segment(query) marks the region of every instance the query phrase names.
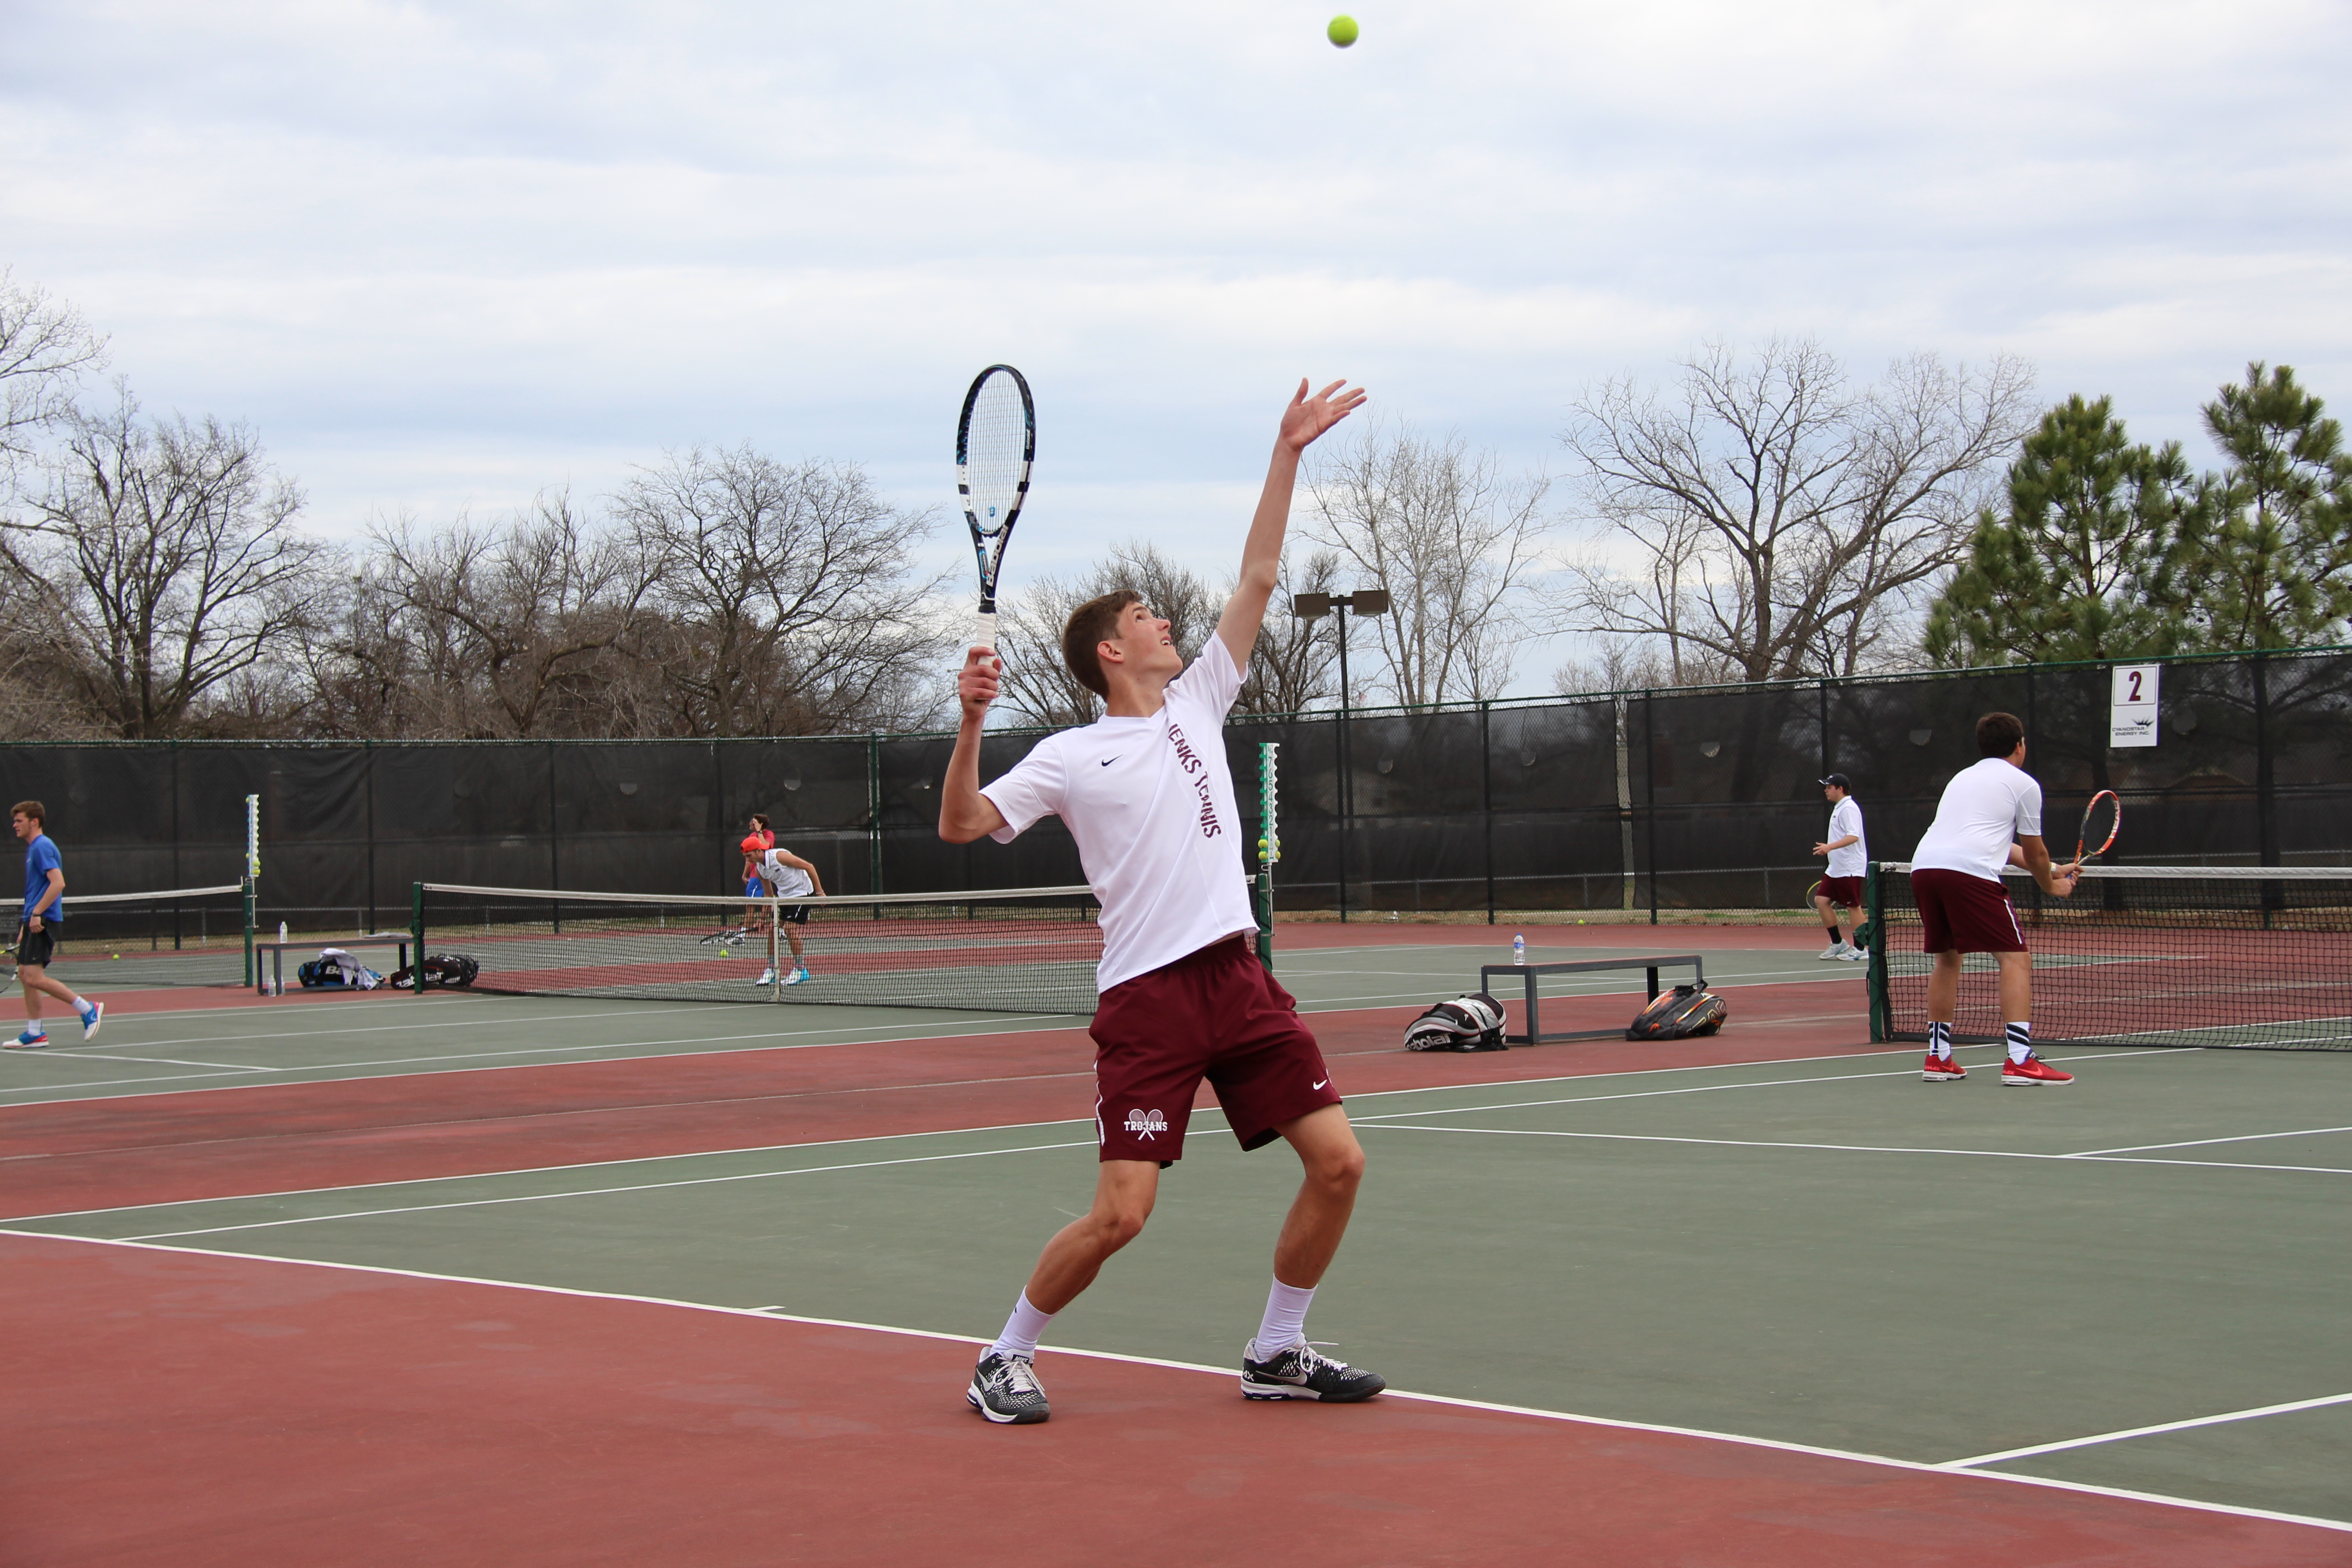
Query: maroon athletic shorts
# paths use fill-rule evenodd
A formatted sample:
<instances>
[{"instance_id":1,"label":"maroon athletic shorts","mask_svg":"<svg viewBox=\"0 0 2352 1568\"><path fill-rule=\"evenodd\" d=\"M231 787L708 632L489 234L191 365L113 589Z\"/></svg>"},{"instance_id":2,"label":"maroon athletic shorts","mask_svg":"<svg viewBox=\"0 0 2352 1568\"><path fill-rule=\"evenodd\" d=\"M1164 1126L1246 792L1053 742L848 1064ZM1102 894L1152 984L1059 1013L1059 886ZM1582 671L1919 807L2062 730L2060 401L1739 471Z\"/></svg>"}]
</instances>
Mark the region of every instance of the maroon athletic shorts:
<instances>
[{"instance_id":1,"label":"maroon athletic shorts","mask_svg":"<svg viewBox=\"0 0 2352 1568\"><path fill-rule=\"evenodd\" d=\"M1924 952L1997 952L2027 951L2013 903L2000 882L1950 869L1928 868L1911 872L1913 895L1921 918Z\"/></svg>"},{"instance_id":2,"label":"maroon athletic shorts","mask_svg":"<svg viewBox=\"0 0 2352 1568\"><path fill-rule=\"evenodd\" d=\"M1340 1100L1313 1036L1297 1016L1295 1001L1252 954L1246 938L1236 935L1120 984L1103 994L1090 1032L1097 1046L1097 1121L1101 1160L1153 1160L1164 1166L1179 1160L1195 1092L1205 1076L1243 1150L1254 1150L1277 1138L1276 1127Z\"/></svg>"},{"instance_id":3,"label":"maroon athletic shorts","mask_svg":"<svg viewBox=\"0 0 2352 1568\"><path fill-rule=\"evenodd\" d=\"M1858 877L1823 877L1821 881L1821 895L1826 898L1834 908L1859 909L1863 902L1863 879Z\"/></svg>"}]
</instances>

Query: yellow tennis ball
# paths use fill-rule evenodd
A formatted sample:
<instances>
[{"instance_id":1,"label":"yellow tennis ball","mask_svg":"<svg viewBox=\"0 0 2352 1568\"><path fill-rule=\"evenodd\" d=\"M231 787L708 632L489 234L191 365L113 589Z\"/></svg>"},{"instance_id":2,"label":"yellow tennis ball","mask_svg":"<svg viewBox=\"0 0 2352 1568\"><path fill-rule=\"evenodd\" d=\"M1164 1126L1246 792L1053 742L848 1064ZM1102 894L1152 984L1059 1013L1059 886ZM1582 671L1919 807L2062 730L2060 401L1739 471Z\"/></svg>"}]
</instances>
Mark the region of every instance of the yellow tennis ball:
<instances>
[{"instance_id":1,"label":"yellow tennis ball","mask_svg":"<svg viewBox=\"0 0 2352 1568\"><path fill-rule=\"evenodd\" d=\"M1343 48L1352 46L1360 37L1359 25L1353 17L1341 14L1332 18L1327 28L1327 37L1334 46Z\"/></svg>"}]
</instances>

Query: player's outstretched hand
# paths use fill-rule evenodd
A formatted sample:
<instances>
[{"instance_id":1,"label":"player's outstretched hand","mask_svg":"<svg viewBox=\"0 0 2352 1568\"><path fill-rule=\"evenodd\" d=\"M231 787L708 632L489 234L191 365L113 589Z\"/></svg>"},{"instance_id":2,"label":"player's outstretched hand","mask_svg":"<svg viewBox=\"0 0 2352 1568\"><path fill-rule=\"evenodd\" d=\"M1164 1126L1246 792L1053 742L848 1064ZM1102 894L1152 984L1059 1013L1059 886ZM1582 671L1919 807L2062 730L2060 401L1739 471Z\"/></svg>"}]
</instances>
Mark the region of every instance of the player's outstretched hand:
<instances>
[{"instance_id":1,"label":"player's outstretched hand","mask_svg":"<svg viewBox=\"0 0 2352 1568\"><path fill-rule=\"evenodd\" d=\"M1314 440L1363 404L1368 395L1360 388L1348 388L1345 379L1336 381L1310 397L1308 381L1304 377L1282 419L1279 439L1295 452L1303 452Z\"/></svg>"},{"instance_id":2,"label":"player's outstretched hand","mask_svg":"<svg viewBox=\"0 0 2352 1568\"><path fill-rule=\"evenodd\" d=\"M1817 842L1812 846L1811 854L1816 857L1826 856L1830 851L1828 844L1824 842Z\"/></svg>"},{"instance_id":3,"label":"player's outstretched hand","mask_svg":"<svg viewBox=\"0 0 2352 1568\"><path fill-rule=\"evenodd\" d=\"M958 695L961 710L969 717L978 719L983 717L988 707L999 695L1000 663L992 649L975 647L968 650L967 660L959 676Z\"/></svg>"},{"instance_id":4,"label":"player's outstretched hand","mask_svg":"<svg viewBox=\"0 0 2352 1568\"><path fill-rule=\"evenodd\" d=\"M2053 889L2059 897L2071 897L2080 879L2082 867L2079 861L2056 868L2053 874Z\"/></svg>"}]
</instances>

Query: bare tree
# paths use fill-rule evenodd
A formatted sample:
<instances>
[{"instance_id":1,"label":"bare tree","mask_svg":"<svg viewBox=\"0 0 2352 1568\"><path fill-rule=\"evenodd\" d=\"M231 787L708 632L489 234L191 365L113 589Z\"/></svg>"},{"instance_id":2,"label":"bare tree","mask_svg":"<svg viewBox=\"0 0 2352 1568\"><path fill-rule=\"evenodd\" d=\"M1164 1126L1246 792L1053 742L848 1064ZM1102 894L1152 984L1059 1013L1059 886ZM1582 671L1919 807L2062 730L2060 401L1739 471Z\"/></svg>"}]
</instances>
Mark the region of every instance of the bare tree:
<instances>
[{"instance_id":1,"label":"bare tree","mask_svg":"<svg viewBox=\"0 0 2352 1568\"><path fill-rule=\"evenodd\" d=\"M908 563L915 546L936 526L933 515L893 510L854 464L782 464L746 446L731 450L694 450L641 472L623 487L614 506L635 548L660 567L646 602L656 615L646 623L637 650L664 670L679 732L713 735L831 733L912 724L934 712L946 642L929 625L925 605L944 578L918 579Z\"/></svg>"},{"instance_id":2,"label":"bare tree","mask_svg":"<svg viewBox=\"0 0 2352 1568\"><path fill-rule=\"evenodd\" d=\"M1630 379L1609 382L1578 404L1578 420L1561 437L1582 467L1582 486L1604 548L1574 565L1569 605L1580 630L1663 638L1678 680L1694 653L1723 661L1738 679L1852 673L1883 658L1927 582L1955 562L2001 460L2032 425L2030 365L2004 356L1977 373L1924 353L1895 362L1879 385L1852 393L1835 359L1813 342L1773 340L1743 364L1728 348L1712 343L1685 365L1676 388L1654 394Z\"/></svg>"},{"instance_id":3,"label":"bare tree","mask_svg":"<svg viewBox=\"0 0 2352 1568\"><path fill-rule=\"evenodd\" d=\"M1336 552L1322 550L1285 555L1276 592L1263 622L1235 707L1237 712L1280 714L1303 711L1330 700L1337 695L1337 648L1325 622L1299 620L1289 614L1290 600L1294 595L1334 592L1340 562Z\"/></svg>"},{"instance_id":4,"label":"bare tree","mask_svg":"<svg viewBox=\"0 0 2352 1568\"><path fill-rule=\"evenodd\" d=\"M999 648L1006 708L1032 723L1056 727L1089 723L1101 713L1102 700L1070 674L1061 656L1061 637L1070 615L1079 605L1106 593L1131 589L1171 624L1171 637L1189 662L1213 632L1226 596L1189 568L1165 556L1149 541L1127 541L1074 579L1045 574L1006 598L1001 608Z\"/></svg>"},{"instance_id":5,"label":"bare tree","mask_svg":"<svg viewBox=\"0 0 2352 1568\"><path fill-rule=\"evenodd\" d=\"M110 732L126 739L157 738L184 732L199 703L218 685L256 666L312 619L318 610L323 548L292 526L304 500L293 482L269 469L257 439L246 426L179 419L142 422L135 401L123 387L112 413L69 416L65 447L49 461L45 489L31 500L29 515L0 529L0 564L24 589L19 605L37 605L60 678Z\"/></svg>"},{"instance_id":6,"label":"bare tree","mask_svg":"<svg viewBox=\"0 0 2352 1568\"><path fill-rule=\"evenodd\" d=\"M481 527L462 517L445 532L425 532L405 516L370 531L385 569L377 580L399 612L375 647L404 659L426 653L420 673L436 684L465 688L478 716L468 733L513 737L604 731L602 667L635 628L640 606L664 563L616 533L600 530L560 490L543 493L500 524ZM380 616L387 605L352 605Z\"/></svg>"},{"instance_id":7,"label":"bare tree","mask_svg":"<svg viewBox=\"0 0 2352 1568\"><path fill-rule=\"evenodd\" d=\"M1511 679L1518 648L1544 615L1535 592L1549 520L1542 510L1550 483L1543 475L1505 476L1494 452L1472 452L1457 435L1437 439L1375 422L1315 462L1303 534L1334 552L1362 585L1384 587L1391 595L1391 614L1372 619L1383 672L1371 685L1402 705L1498 697Z\"/></svg>"},{"instance_id":8,"label":"bare tree","mask_svg":"<svg viewBox=\"0 0 2352 1568\"><path fill-rule=\"evenodd\" d=\"M1710 670L1693 666L1678 672L1655 639L1615 637L1601 640L1588 657L1565 660L1552 674L1552 691L1569 696L1658 689L1735 679L1720 668Z\"/></svg>"},{"instance_id":9,"label":"bare tree","mask_svg":"<svg viewBox=\"0 0 2352 1568\"><path fill-rule=\"evenodd\" d=\"M81 374L103 366L106 343L69 305L51 298L37 285L18 285L6 268L0 268L0 479L13 479L19 465L32 455L32 442L40 432L63 423L69 416Z\"/></svg>"}]
</instances>

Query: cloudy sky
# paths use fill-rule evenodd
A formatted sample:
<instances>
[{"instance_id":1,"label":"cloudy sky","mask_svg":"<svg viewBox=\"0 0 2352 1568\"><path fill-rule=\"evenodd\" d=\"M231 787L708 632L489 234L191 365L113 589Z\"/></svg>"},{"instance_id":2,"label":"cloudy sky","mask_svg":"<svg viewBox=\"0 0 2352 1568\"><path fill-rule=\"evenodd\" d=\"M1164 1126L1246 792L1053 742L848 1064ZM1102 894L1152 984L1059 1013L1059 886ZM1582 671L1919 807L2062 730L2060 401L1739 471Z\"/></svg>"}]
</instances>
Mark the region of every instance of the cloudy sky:
<instances>
[{"instance_id":1,"label":"cloudy sky","mask_svg":"<svg viewBox=\"0 0 2352 1568\"><path fill-rule=\"evenodd\" d=\"M1362 42L1343 52L1322 40L1330 5L570 4L0 4L0 264L71 300L112 337L112 361L151 407L247 419L309 492L314 531L355 536L373 513L497 511L552 483L596 496L666 448L749 440L779 454L857 459L906 503L950 503L953 411L972 373L1002 358L1028 373L1040 402L1039 479L1007 582L1142 534L1211 569L1234 553L1279 404L1298 375L1360 379L1388 412L1555 471L1570 404L1600 376L1664 376L1698 342L1814 334L1864 378L1897 353L2030 358L2044 394L2113 393L2138 435L2195 439L2195 405L2252 357L2294 363L2320 392L2352 405L2352 139L2344 105L2352 7L2315 0L1555 4L1361 1Z\"/></svg>"}]
</instances>

